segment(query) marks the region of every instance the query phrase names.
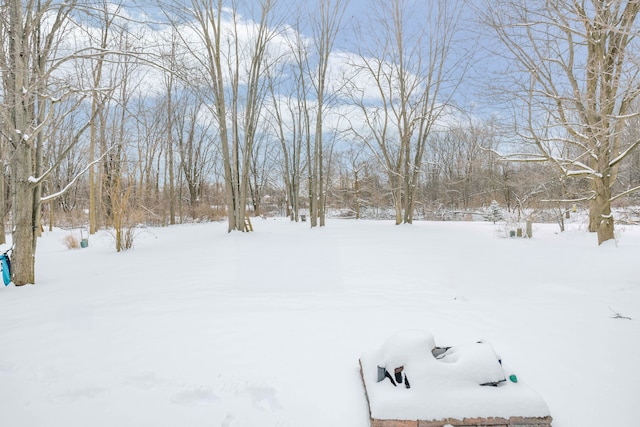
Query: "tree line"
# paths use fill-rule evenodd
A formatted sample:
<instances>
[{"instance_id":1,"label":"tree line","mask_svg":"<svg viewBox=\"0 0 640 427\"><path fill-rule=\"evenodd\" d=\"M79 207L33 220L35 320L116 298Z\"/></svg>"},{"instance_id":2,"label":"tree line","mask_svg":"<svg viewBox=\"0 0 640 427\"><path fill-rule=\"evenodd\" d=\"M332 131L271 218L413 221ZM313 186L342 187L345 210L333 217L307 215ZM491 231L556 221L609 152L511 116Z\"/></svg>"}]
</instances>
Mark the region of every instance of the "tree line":
<instances>
[{"instance_id":1,"label":"tree line","mask_svg":"<svg viewBox=\"0 0 640 427\"><path fill-rule=\"evenodd\" d=\"M357 218L370 216L394 218L397 225L450 212L471 212L494 201L519 213L536 206L564 210L573 203L584 204L590 211L590 230L597 233L599 244L613 237L612 203L633 203L640 183L639 62L636 19L640 2L566 1L526 3L507 1L428 2L372 1L360 19L350 15L347 0L316 0L289 5L273 0L216 0L164 1L151 8L123 2L91 1L9 0L0 5L0 70L2 74L0 154L6 166L0 183L1 239L8 231L12 237L15 285L34 283L36 242L43 226L87 227L91 234L104 227L113 227L117 251L128 248L135 226L226 218L229 231L244 231L247 215L285 215L295 222L307 217L311 227L324 226L328 211ZM472 80L492 107L476 111L462 96ZM499 64L487 80L476 74L481 53ZM479 31L468 31L471 21Z\"/></svg>"}]
</instances>

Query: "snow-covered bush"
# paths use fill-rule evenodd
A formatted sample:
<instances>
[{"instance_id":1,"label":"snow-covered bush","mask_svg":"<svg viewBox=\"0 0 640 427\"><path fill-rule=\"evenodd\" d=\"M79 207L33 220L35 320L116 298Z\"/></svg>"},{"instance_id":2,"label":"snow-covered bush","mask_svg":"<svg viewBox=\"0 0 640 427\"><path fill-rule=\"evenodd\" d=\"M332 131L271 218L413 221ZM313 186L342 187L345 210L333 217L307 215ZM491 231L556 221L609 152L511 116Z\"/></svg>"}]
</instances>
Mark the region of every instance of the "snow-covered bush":
<instances>
[{"instance_id":1,"label":"snow-covered bush","mask_svg":"<svg viewBox=\"0 0 640 427\"><path fill-rule=\"evenodd\" d=\"M497 201L493 200L490 205L488 209L484 215L486 221L491 221L495 224L496 222L504 220L504 215L502 210Z\"/></svg>"}]
</instances>

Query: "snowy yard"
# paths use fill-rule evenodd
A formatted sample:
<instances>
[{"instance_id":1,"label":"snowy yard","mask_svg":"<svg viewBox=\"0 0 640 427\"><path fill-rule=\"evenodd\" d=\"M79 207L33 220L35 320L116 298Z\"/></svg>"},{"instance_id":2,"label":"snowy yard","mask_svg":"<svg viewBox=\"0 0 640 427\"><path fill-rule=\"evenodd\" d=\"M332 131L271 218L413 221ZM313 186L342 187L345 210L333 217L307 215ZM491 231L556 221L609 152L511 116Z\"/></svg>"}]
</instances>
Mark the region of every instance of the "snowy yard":
<instances>
[{"instance_id":1,"label":"snowy yard","mask_svg":"<svg viewBox=\"0 0 640 427\"><path fill-rule=\"evenodd\" d=\"M640 418L640 227L618 226L618 239L597 247L596 238L575 225L560 235L557 225L534 224L534 239L503 238L502 226L481 222L419 222L407 227L384 221L329 220L326 228L310 230L308 223L292 223L283 219L253 220L253 234L226 233L226 222L140 230L133 251L115 254L110 234L92 236L87 249L68 250L63 242L67 231L46 232L38 244L36 286L16 288L12 285L0 289L0 425L26 427L204 426L241 427L368 427L368 412L357 361L363 352L378 347L394 332L404 329L425 329L434 335L439 346L457 345L486 339L521 379L546 400L556 427L634 426Z\"/></svg>"}]
</instances>

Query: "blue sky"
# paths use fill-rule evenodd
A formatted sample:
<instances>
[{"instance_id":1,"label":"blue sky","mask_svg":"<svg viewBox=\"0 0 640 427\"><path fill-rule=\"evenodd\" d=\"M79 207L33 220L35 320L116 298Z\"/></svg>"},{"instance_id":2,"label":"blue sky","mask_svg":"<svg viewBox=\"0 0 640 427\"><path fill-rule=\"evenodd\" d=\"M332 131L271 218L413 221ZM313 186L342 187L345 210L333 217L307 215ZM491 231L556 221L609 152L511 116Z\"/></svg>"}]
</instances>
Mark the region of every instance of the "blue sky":
<instances>
[{"instance_id":1,"label":"blue sky","mask_svg":"<svg viewBox=\"0 0 640 427\"><path fill-rule=\"evenodd\" d=\"M460 32L460 37L464 38L465 42L459 45L455 55L474 51L474 58L471 67L465 71L466 77L463 87L458 90L455 97L456 102L464 109L473 109L475 114L491 115L496 104L489 104L490 108L485 111L484 99L481 93L490 77L489 71L492 67L496 67L496 62L487 59L481 47L484 43L477 43L478 33L471 8L463 2L459 1L462 8L461 26L465 32ZM350 0L347 5L342 24L343 29L336 40L335 51L354 52L371 40L367 37L363 37L358 28L365 27L372 28L371 10L375 5L390 6L391 2L372 0ZM277 6L282 12L282 18L287 24L292 24L297 20L298 10L304 7L314 7L317 2L313 0L286 2L282 0L278 0ZM155 19L162 20L166 19L159 9L156 2L137 0L123 0L126 5ZM404 0L408 7L425 8L428 1L422 0ZM244 1L240 0L240 8L244 5L256 5L250 0ZM188 7L191 1L183 1L184 7ZM310 31L306 31L306 36L311 36ZM385 12L377 11L379 16ZM372 29L371 32L375 34L376 30ZM231 4L226 0L224 4ZM303 26L303 33L307 27ZM243 15L248 16L248 12Z\"/></svg>"}]
</instances>

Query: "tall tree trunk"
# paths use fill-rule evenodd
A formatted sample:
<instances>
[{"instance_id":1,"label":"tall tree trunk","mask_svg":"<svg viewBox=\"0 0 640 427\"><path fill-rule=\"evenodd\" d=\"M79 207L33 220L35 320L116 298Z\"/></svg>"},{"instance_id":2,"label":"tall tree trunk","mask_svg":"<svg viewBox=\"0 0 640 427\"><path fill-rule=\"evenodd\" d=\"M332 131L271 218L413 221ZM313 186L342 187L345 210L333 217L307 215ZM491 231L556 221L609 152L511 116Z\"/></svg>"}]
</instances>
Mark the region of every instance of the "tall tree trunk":
<instances>
[{"instance_id":1,"label":"tall tree trunk","mask_svg":"<svg viewBox=\"0 0 640 427\"><path fill-rule=\"evenodd\" d=\"M317 157L315 154L314 148L311 143L311 139L309 135L307 137L307 152L308 174L308 186L309 208L309 218L311 227L317 227L317 194L316 167Z\"/></svg>"},{"instance_id":2,"label":"tall tree trunk","mask_svg":"<svg viewBox=\"0 0 640 427\"><path fill-rule=\"evenodd\" d=\"M173 226L176 222L175 190L173 142L173 119L174 115L173 110L172 94L173 76L171 73L168 78L167 87L167 157L168 165L167 163L169 182L169 224ZM173 43L172 48L173 50L174 44Z\"/></svg>"},{"instance_id":3,"label":"tall tree trunk","mask_svg":"<svg viewBox=\"0 0 640 427\"><path fill-rule=\"evenodd\" d=\"M6 216L5 207L5 180L4 167L0 167L0 244L6 243L6 239L5 220ZM0 137L0 159L4 158L3 157L4 146L6 143L5 139Z\"/></svg>"},{"instance_id":4,"label":"tall tree trunk","mask_svg":"<svg viewBox=\"0 0 640 427\"><path fill-rule=\"evenodd\" d=\"M96 178L95 167L92 163L89 170L89 233L93 234L97 231L98 225L98 217L97 213L98 209L99 192L96 194ZM103 51L107 49L107 45L111 24L113 20L109 18L109 10L105 2L102 12L104 18L101 37L100 47ZM97 124L95 120L91 120L90 129L89 161L93 162L95 158L98 133L96 128ZM93 84L95 88L100 87L102 78L103 66L105 55L101 53L96 62L93 71ZM102 104L100 97L105 96L94 90L91 95L92 104L91 108L92 112L92 117L96 115ZM104 123L99 122L100 126Z\"/></svg>"},{"instance_id":5,"label":"tall tree trunk","mask_svg":"<svg viewBox=\"0 0 640 427\"><path fill-rule=\"evenodd\" d=\"M312 30L314 34L314 40L319 61L313 81L315 85L317 101L317 109L314 148L315 157L314 162L314 178L316 205L316 213L320 226L325 226L326 201L325 192L323 132L323 123L326 98L326 79L330 56L335 41L339 32L346 5L343 0L319 0L320 9L318 18L312 21Z\"/></svg>"},{"instance_id":6,"label":"tall tree trunk","mask_svg":"<svg viewBox=\"0 0 640 427\"><path fill-rule=\"evenodd\" d=\"M36 224L34 224L34 189L29 179L33 174L33 153L30 141L23 141L21 138L14 152L12 162L13 188L13 210L14 226L12 235L15 246L12 259L12 269L13 281L16 286L35 283L35 234ZM21 136L15 135L16 139Z\"/></svg>"},{"instance_id":7,"label":"tall tree trunk","mask_svg":"<svg viewBox=\"0 0 640 427\"><path fill-rule=\"evenodd\" d=\"M10 122L6 124L12 150L10 165L12 174L13 238L14 245L12 270L13 282L18 286L35 283L34 225L33 221L34 207L34 189L30 179L33 175L33 163L34 159L33 140L30 136L33 110L32 100L29 92L23 93L24 89L29 86L29 70L28 60L30 56L27 47L29 32L24 30L22 1L18 0L11 0L9 8L11 37L9 41L10 69L7 74L5 101L8 105Z\"/></svg>"},{"instance_id":8,"label":"tall tree trunk","mask_svg":"<svg viewBox=\"0 0 640 427\"><path fill-rule=\"evenodd\" d=\"M594 222L595 222L598 241L599 245L606 241L614 238L614 219L611 210L611 192L609 179L608 168L603 168L606 172L603 177L594 177L593 181L595 190L595 197L592 202L595 217Z\"/></svg>"},{"instance_id":9,"label":"tall tree trunk","mask_svg":"<svg viewBox=\"0 0 640 427\"><path fill-rule=\"evenodd\" d=\"M88 175L89 197L89 233L94 234L97 230L96 212L97 208L95 186L96 188L96 182L95 165L91 164ZM89 159L92 163L95 157L96 143L96 136L95 121L93 121L90 130ZM97 107L96 104L95 93L92 102L92 110L95 111Z\"/></svg>"}]
</instances>

